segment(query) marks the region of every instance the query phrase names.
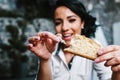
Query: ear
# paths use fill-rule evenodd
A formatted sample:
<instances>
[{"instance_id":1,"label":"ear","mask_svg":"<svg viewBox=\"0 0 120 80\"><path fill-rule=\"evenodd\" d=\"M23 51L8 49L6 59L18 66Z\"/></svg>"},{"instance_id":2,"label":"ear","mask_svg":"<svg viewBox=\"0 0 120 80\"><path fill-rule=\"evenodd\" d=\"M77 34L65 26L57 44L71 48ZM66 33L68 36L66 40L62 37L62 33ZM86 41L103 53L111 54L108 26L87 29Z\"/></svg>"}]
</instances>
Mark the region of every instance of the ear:
<instances>
[{"instance_id":1,"label":"ear","mask_svg":"<svg viewBox=\"0 0 120 80\"><path fill-rule=\"evenodd\" d=\"M84 21L82 21L81 24L81 29L84 29Z\"/></svg>"}]
</instances>

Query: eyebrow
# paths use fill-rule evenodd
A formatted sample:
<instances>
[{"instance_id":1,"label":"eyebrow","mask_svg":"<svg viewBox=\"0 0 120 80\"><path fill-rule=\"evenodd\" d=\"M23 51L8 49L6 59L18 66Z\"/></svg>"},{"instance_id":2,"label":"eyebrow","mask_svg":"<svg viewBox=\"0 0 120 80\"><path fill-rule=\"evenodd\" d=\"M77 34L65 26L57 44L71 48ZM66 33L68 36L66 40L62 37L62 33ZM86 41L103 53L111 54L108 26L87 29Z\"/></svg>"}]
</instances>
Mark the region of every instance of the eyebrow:
<instances>
[{"instance_id":1,"label":"eyebrow","mask_svg":"<svg viewBox=\"0 0 120 80\"><path fill-rule=\"evenodd\" d=\"M66 18L76 17L76 15L71 15ZM55 20L61 20L61 18L55 18Z\"/></svg>"},{"instance_id":2,"label":"eyebrow","mask_svg":"<svg viewBox=\"0 0 120 80\"><path fill-rule=\"evenodd\" d=\"M76 17L78 16L75 15L70 15L72 16L68 16L67 18Z\"/></svg>"}]
</instances>

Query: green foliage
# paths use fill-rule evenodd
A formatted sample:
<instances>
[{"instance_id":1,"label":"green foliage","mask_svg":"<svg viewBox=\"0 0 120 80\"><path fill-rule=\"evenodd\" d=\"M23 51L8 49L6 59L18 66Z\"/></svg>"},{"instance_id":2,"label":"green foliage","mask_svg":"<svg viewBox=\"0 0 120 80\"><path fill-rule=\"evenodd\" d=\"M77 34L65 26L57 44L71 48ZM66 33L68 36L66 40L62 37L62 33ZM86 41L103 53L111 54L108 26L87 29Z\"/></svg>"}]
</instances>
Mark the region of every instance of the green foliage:
<instances>
[{"instance_id":1,"label":"green foliage","mask_svg":"<svg viewBox=\"0 0 120 80\"><path fill-rule=\"evenodd\" d=\"M17 27L12 25L8 25L7 27L6 25L6 29L10 34L11 38L14 38L12 39L17 38L20 36L18 36L19 32Z\"/></svg>"},{"instance_id":2,"label":"green foliage","mask_svg":"<svg viewBox=\"0 0 120 80\"><path fill-rule=\"evenodd\" d=\"M26 50L27 52L27 47L25 43L27 39L27 35L26 37L25 32L27 24L25 20L20 20L16 23L18 23L18 26L12 25L10 25L6 26L6 31L10 34L10 38L8 38L8 43L2 43L0 47L4 52L8 53L8 55L13 61L18 62L26 62L28 60L28 56L26 55L25 54Z\"/></svg>"}]
</instances>

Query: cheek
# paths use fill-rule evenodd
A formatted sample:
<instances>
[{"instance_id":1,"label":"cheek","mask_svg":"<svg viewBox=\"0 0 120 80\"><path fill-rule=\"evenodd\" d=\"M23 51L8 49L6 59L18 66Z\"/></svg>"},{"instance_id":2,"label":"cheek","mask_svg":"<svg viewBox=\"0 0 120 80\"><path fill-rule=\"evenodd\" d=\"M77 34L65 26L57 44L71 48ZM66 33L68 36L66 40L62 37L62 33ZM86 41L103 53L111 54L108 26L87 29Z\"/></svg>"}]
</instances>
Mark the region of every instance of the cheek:
<instances>
[{"instance_id":1,"label":"cheek","mask_svg":"<svg viewBox=\"0 0 120 80\"><path fill-rule=\"evenodd\" d=\"M57 27L55 28L57 33L60 33L61 32L61 28L59 27Z\"/></svg>"},{"instance_id":2,"label":"cheek","mask_svg":"<svg viewBox=\"0 0 120 80\"><path fill-rule=\"evenodd\" d=\"M74 29L75 33L80 34L81 34L81 29L82 31L81 26L82 25L76 24L78 25L74 26Z\"/></svg>"},{"instance_id":3,"label":"cheek","mask_svg":"<svg viewBox=\"0 0 120 80\"><path fill-rule=\"evenodd\" d=\"M76 32L79 34L81 34L82 30L84 27L84 22L83 21L79 21L78 23L77 21L76 28Z\"/></svg>"}]
</instances>

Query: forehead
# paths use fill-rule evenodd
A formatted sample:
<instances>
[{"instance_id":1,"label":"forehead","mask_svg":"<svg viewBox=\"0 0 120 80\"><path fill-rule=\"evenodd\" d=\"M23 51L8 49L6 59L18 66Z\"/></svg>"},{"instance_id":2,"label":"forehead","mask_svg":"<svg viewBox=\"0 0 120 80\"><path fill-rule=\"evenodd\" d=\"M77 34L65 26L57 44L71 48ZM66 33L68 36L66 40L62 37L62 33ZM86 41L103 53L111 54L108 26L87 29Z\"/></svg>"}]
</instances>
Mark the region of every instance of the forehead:
<instances>
[{"instance_id":1,"label":"forehead","mask_svg":"<svg viewBox=\"0 0 120 80\"><path fill-rule=\"evenodd\" d=\"M58 17L69 16L73 15L76 16L74 15L78 16L68 8L64 6L59 6L61 7L56 8L55 13L55 18Z\"/></svg>"}]
</instances>

